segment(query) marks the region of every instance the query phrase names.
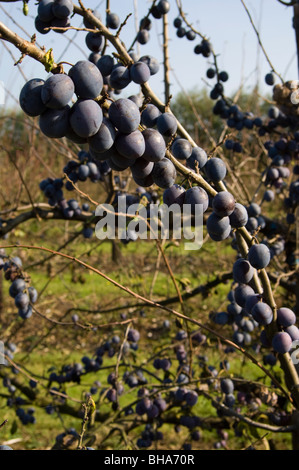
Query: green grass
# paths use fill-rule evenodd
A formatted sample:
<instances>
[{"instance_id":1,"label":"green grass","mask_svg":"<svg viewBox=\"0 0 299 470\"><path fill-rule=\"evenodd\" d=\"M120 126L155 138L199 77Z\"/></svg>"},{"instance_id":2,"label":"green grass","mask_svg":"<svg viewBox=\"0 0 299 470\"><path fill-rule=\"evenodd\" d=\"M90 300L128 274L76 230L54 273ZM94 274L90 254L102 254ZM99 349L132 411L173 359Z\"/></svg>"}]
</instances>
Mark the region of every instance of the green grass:
<instances>
[{"instance_id":1,"label":"green grass","mask_svg":"<svg viewBox=\"0 0 299 470\"><path fill-rule=\"evenodd\" d=\"M153 368L152 360L146 363L160 348L168 346L165 355L174 355L172 346L177 328L174 317L167 313L144 307L146 317L139 316L140 308L127 310L126 306L138 302L133 297L118 289L102 277L72 262L64 269L67 263L60 257L55 257L43 265L27 269L33 284L42 295L36 305L38 310L49 319L71 321L71 312L63 319L64 314L71 309L84 309L78 312L82 324L99 325L120 320L120 313L127 313L141 333L140 348L127 359L127 368L145 363L148 370L163 379L163 374ZM36 406L36 424L24 426L16 416L14 410L6 406L6 398L0 397L0 421L8 418L8 422L0 431L0 440L22 439L12 447L24 449L47 449L54 446L56 435L73 426L80 433L81 420L65 414L48 416L44 407L53 400L47 390L47 378L51 370L59 371L63 365L80 362L84 355L91 356L97 347L116 333L123 337L126 326L118 326L94 331L77 329L72 325L67 327L54 325L49 321L34 314L21 330L17 329L22 323L19 318L10 328L13 340L16 332L22 352L17 353L14 359L27 373L40 380L39 391L40 406ZM110 242L104 242L86 255L87 251L96 244L96 240L89 242L79 237L71 247L60 251L76 256L140 295L148 296L152 285L157 257L157 248L146 241L120 246L121 255L115 263L112 259L112 246ZM229 243L221 245L221 261L217 244L206 242L198 252L186 252L182 245L166 244L165 252L176 280L182 293L215 278L217 274L228 270L235 253ZM204 297L197 296L186 301L187 314L210 326L209 312L224 310L228 302L227 295L231 287L230 283L219 285ZM107 374L115 368L116 356L110 359L105 356L103 367L100 371L83 376L80 384L66 383L63 389L74 401L68 400L69 404L80 410L80 402L84 402L86 393L95 380L99 380L104 388L108 387ZM271 381L261 370L238 352L229 355L230 367L229 372L221 371L221 376L228 374L238 378L245 378L246 382L262 384L274 391ZM257 440L260 447L265 447L264 435L279 448L291 448L290 435L276 435L255 430L245 425L242 437L236 437L233 428L229 429L229 446L235 449L242 448ZM218 420L217 412L208 398L200 396L197 404L191 412L201 418L203 424L202 439L194 448L211 449L220 438L216 431L207 424L212 420ZM153 299L162 299L178 295L165 265L161 261L153 291ZM208 364L219 368L220 361L227 357L223 349L214 337L209 335L206 346L201 346L194 352L194 364L198 363L197 355L208 355ZM181 432L176 432L172 424L163 424L161 430L165 437L158 447L178 449L190 439L188 430L181 427ZM57 247L56 235L62 244L60 228L52 227L40 237L38 221L32 224L32 244ZM13 254L22 254L28 265L44 258L48 253L15 249ZM1 334L16 315L12 299L5 296L5 314ZM136 390L127 390L119 399L122 408L136 401ZM105 442L105 448L115 449L126 446L117 433ZM96 422L95 428L89 432L97 435L97 445L109 431L109 427ZM112 406L96 394L94 398L101 413L109 412ZM127 446L134 446L140 433L144 429L144 425L131 432ZM196 368L196 385L206 385L207 378L201 378L202 368ZM171 331L162 333L161 326L165 317L171 320ZM231 329L211 325L226 337L231 338ZM273 367L273 373L283 382L279 365ZM87 312L103 308L112 310L106 314ZM28 384L28 379L21 373L16 376L24 384ZM149 384L158 386L159 382L149 375ZM214 398L220 395L213 387L208 391ZM175 374L178 364L175 359L170 373ZM173 412L179 417L183 410L176 407ZM7 389L0 384L0 394L7 394ZM126 368L121 365L119 375L121 379ZM261 405L261 412L266 413L266 405ZM177 303L172 306L180 311L181 306ZM127 416L127 424L136 418ZM124 309L112 311L122 304ZM4 281L5 290L9 285ZM192 324L191 331L197 328ZM33 347L33 352L26 354Z\"/></svg>"},{"instance_id":2,"label":"green grass","mask_svg":"<svg viewBox=\"0 0 299 470\"><path fill-rule=\"evenodd\" d=\"M81 428L81 421L66 415L48 415L45 411L45 403L51 403L52 399L46 390L47 380L43 380L42 377L47 377L51 371L59 371L63 365L80 362L83 355L92 353L86 344L86 350L81 346L76 349L63 344L46 352L33 352L25 365L26 372L35 377L40 378L39 395L44 405L40 407L36 406L35 415L37 419L34 425L22 425L12 409L5 407L5 399L0 399L1 419L8 419L8 423L1 431L1 440L21 439L14 448L39 449L52 448L57 434L70 427L74 427L79 433ZM73 399L84 402L85 394L95 380L99 380L104 388L108 386L107 381L107 374L115 368L116 358L110 358L105 357L103 369L95 373L90 373L82 377L81 385L67 383L62 390ZM200 417L203 423L202 438L199 444L199 448L213 448L214 443L219 440L216 431L207 427L205 423L212 418L217 419L217 413L210 400L200 395L197 405L191 410L193 414ZM242 360L240 353L236 352L230 355L230 368L228 372L222 371L220 377L228 374L236 378L244 376L249 383L259 382L263 374L259 368L247 360ZM167 442L171 442L171 448L177 449L184 439L188 441L188 431L184 427L180 433L176 433L172 425L164 424L160 430L167 436ZM142 364L154 352L153 346L156 342L150 340L138 350L136 366ZM244 426L244 435L241 442L248 442L263 436L262 432ZM120 397L120 407L128 406L136 400L136 392L130 389ZM219 363L222 358L223 353L216 348L212 348L213 352L209 354L209 364L219 369ZM290 442L290 436L283 435L275 437L283 448L289 448ZM94 398L101 412L108 412L112 406L105 402L99 405L97 394ZM96 424L94 432L99 436L103 436L108 431L107 427ZM106 441L106 448L116 449L118 440L116 436ZM237 448L240 446L240 439L235 437L231 429L229 443ZM160 344L169 344L169 337L162 334ZM14 360L22 364L23 353L17 353ZM163 374L157 371L149 363L149 370L162 378ZM16 377L26 385L27 380L21 373ZM271 381L267 376L263 382L265 386L271 387ZM79 409L81 405L69 399L69 404ZM138 436L138 427L131 436L135 442ZM207 347L199 348L198 352L204 354L208 351ZM198 379L197 385L202 385L206 383L206 379ZM280 373L279 367L275 366L272 371L276 375ZM267 433L267 439L273 439L274 435ZM124 370L121 365L120 372L120 379ZM147 318L146 322L150 322L150 318ZM172 329L172 335L176 332Z\"/></svg>"}]
</instances>

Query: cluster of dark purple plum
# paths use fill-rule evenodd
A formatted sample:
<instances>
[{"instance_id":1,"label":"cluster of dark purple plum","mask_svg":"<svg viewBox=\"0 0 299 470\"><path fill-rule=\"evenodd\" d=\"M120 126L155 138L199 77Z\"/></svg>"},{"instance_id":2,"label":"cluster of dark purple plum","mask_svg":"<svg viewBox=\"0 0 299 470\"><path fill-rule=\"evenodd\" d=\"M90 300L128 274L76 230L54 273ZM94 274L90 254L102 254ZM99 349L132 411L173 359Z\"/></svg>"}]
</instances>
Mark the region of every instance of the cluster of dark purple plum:
<instances>
[{"instance_id":1,"label":"cluster of dark purple plum","mask_svg":"<svg viewBox=\"0 0 299 470\"><path fill-rule=\"evenodd\" d=\"M22 260L17 256L11 258L1 249L0 260L0 269L4 271L4 275L5 279L11 281L11 284L9 288L9 295L14 299L15 305L18 310L18 315L23 319L29 319L33 313L33 309L32 305L37 301L38 294L36 290L33 286L30 286L30 280L22 269L23 267Z\"/></svg>"}]
</instances>

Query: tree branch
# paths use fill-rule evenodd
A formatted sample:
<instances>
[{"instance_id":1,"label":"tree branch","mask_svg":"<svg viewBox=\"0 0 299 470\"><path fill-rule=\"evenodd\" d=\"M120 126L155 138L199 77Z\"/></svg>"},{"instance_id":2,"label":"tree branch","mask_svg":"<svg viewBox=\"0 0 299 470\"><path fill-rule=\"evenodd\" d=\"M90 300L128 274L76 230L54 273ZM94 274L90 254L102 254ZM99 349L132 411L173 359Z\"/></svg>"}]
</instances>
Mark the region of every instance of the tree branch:
<instances>
[{"instance_id":1,"label":"tree branch","mask_svg":"<svg viewBox=\"0 0 299 470\"><path fill-rule=\"evenodd\" d=\"M53 54L51 49L47 52L42 49L37 47L34 42L35 40L35 34L32 38L32 42L26 40L22 38L17 34L12 31L0 21L0 38L13 44L16 48L20 50L23 56L28 55L38 61L45 66L47 72L57 73L62 71L62 67L54 62Z\"/></svg>"}]
</instances>

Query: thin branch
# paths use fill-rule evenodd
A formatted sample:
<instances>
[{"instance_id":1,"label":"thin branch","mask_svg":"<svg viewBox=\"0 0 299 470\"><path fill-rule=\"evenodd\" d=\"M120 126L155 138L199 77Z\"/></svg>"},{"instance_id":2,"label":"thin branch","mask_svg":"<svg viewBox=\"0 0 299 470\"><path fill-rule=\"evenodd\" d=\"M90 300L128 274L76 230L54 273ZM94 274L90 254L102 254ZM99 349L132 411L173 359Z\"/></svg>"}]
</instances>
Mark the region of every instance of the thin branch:
<instances>
[{"instance_id":1,"label":"thin branch","mask_svg":"<svg viewBox=\"0 0 299 470\"><path fill-rule=\"evenodd\" d=\"M168 17L166 13L164 16L163 14L163 55L164 61L163 59L164 71L164 95L165 103L169 103L170 95L170 80L169 76L170 66L169 60L168 45L169 40L168 33Z\"/></svg>"},{"instance_id":2,"label":"thin branch","mask_svg":"<svg viewBox=\"0 0 299 470\"><path fill-rule=\"evenodd\" d=\"M245 0L241 0L241 2L249 18L251 24L256 34L258 41L258 42L265 57L271 69L280 79L283 85L284 81L283 78L281 76L275 69L265 49L261 40L260 35L255 25L252 17L244 1Z\"/></svg>"},{"instance_id":3,"label":"thin branch","mask_svg":"<svg viewBox=\"0 0 299 470\"><path fill-rule=\"evenodd\" d=\"M44 49L39 48L32 42L26 40L22 38L17 34L10 30L4 23L0 22L0 39L6 40L12 44L18 49L20 50L23 56L29 56L33 58L45 66L46 71L52 71L52 73L62 70L61 66L59 66L55 63L51 48L47 53Z\"/></svg>"}]
</instances>

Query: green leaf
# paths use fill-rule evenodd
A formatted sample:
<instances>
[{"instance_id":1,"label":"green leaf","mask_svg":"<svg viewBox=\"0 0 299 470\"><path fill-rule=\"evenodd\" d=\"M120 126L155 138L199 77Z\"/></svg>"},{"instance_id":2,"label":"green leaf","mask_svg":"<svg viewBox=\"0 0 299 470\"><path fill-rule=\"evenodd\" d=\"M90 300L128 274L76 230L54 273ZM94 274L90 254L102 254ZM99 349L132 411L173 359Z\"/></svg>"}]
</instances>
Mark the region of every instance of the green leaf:
<instances>
[{"instance_id":1,"label":"green leaf","mask_svg":"<svg viewBox=\"0 0 299 470\"><path fill-rule=\"evenodd\" d=\"M44 65L47 72L50 72L53 67L54 63L53 49L51 48L45 53L44 60L45 58Z\"/></svg>"},{"instance_id":2,"label":"green leaf","mask_svg":"<svg viewBox=\"0 0 299 470\"><path fill-rule=\"evenodd\" d=\"M90 411L90 414L93 414L95 411L96 410L96 406L94 401L90 396L89 399L89 403L88 403Z\"/></svg>"},{"instance_id":3,"label":"green leaf","mask_svg":"<svg viewBox=\"0 0 299 470\"><path fill-rule=\"evenodd\" d=\"M248 430L251 435L252 436L256 439L260 439L260 435L256 427L248 425Z\"/></svg>"},{"instance_id":4,"label":"green leaf","mask_svg":"<svg viewBox=\"0 0 299 470\"><path fill-rule=\"evenodd\" d=\"M28 16L29 11L28 0L24 0L23 3L23 14L26 16Z\"/></svg>"},{"instance_id":5,"label":"green leaf","mask_svg":"<svg viewBox=\"0 0 299 470\"><path fill-rule=\"evenodd\" d=\"M146 196L142 196L139 202L140 206L142 206L142 205L146 207L148 205L149 201L147 197Z\"/></svg>"},{"instance_id":6,"label":"green leaf","mask_svg":"<svg viewBox=\"0 0 299 470\"><path fill-rule=\"evenodd\" d=\"M180 278L182 279L177 279L177 280L181 285L185 290L189 285L190 287L191 282L188 278Z\"/></svg>"}]
</instances>

